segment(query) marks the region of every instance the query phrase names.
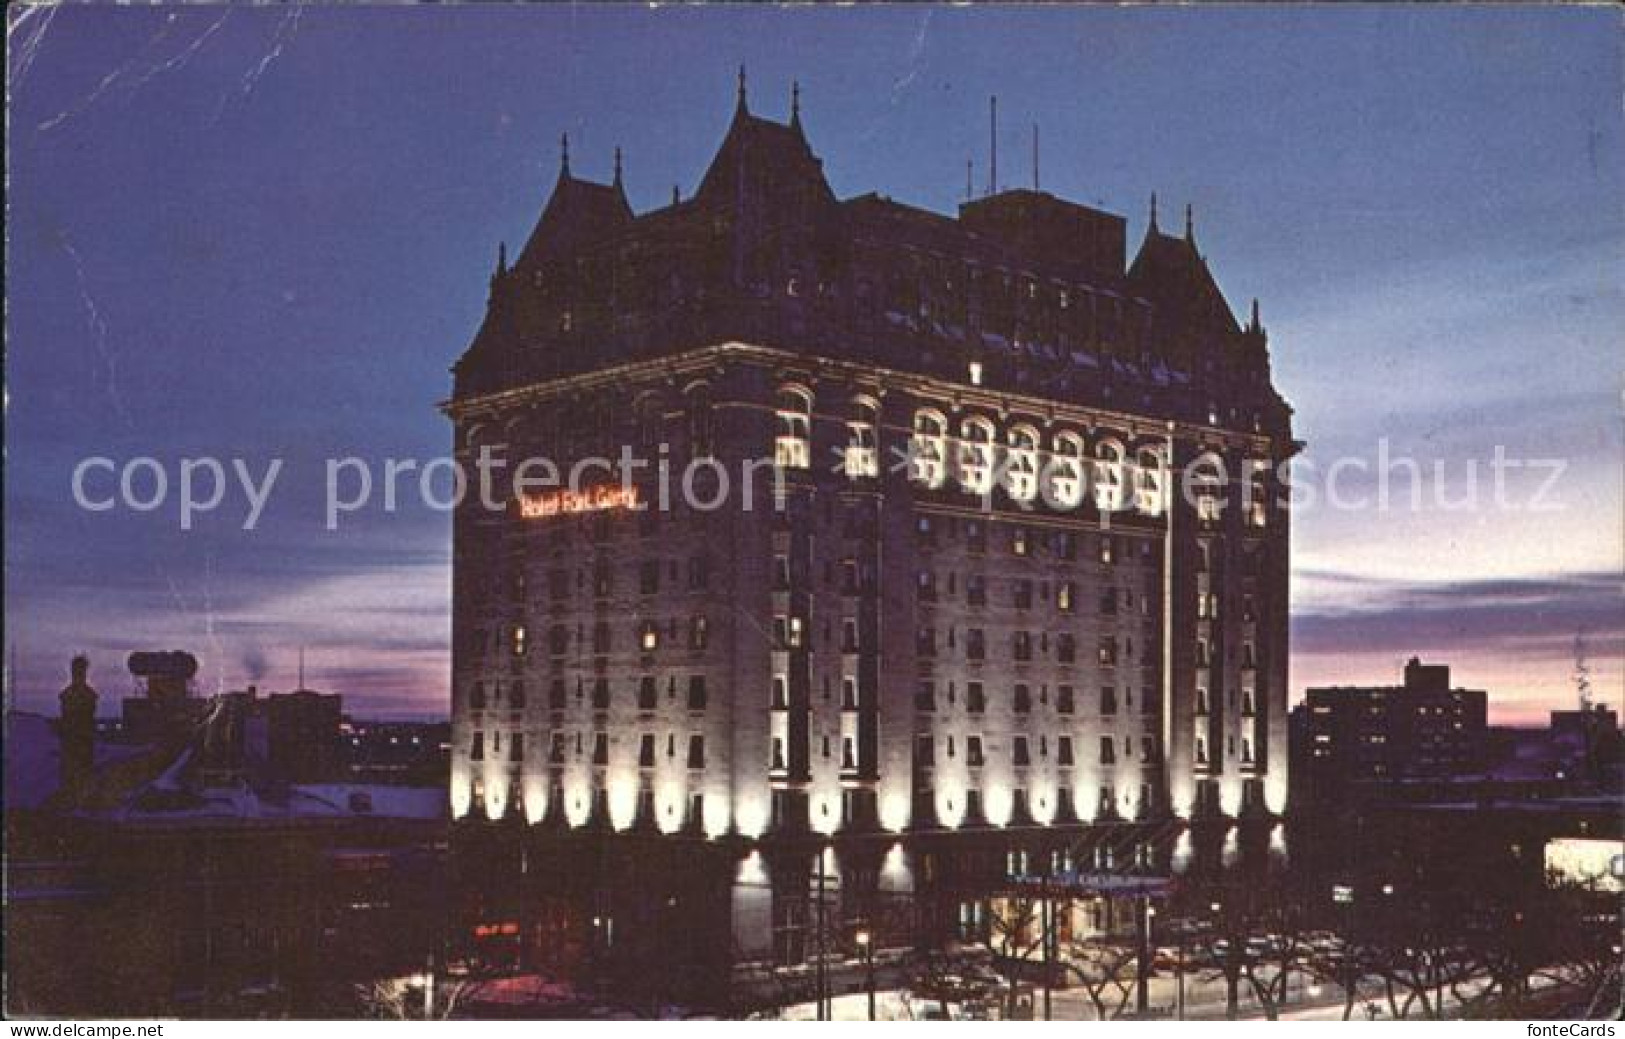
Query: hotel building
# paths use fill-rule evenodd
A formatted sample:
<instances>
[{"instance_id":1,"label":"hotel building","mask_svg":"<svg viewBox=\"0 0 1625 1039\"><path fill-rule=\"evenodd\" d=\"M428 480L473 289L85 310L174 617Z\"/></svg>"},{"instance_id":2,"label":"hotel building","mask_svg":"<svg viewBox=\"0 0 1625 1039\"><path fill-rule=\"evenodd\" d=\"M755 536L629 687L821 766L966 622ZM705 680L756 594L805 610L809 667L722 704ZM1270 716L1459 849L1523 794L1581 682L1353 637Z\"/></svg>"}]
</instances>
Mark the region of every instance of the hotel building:
<instances>
[{"instance_id":1,"label":"hotel building","mask_svg":"<svg viewBox=\"0 0 1625 1039\"><path fill-rule=\"evenodd\" d=\"M1195 240L1189 210L1179 233L1148 226L1130 263L1126 219L1034 189L989 191L948 216L872 194L842 199L831 190L794 100L786 123L750 112L742 83L724 140L695 192L635 214L624 192L618 152L609 184L579 177L567 150L539 223L511 261L504 249L491 280L487 312L452 373L456 455L470 474L483 456L550 459L567 476L583 459L618 463L626 449L648 464L625 471L589 461L568 489L540 480L501 510L469 496L454 521L452 813L471 833L502 830L533 848L607 848L663 865L704 860L728 874L704 904L732 930L735 956L795 958L813 871L827 863L849 902L881 891L929 897L960 848L1004 865L1016 848L1081 870L1073 852L1106 831L1163 834L1283 810L1286 792L1288 513L1279 477L1294 450L1290 410L1272 384L1267 338L1255 307L1244 325L1227 305ZM606 906L589 869L559 867L552 875L584 904ZM977 912L946 895L948 914Z\"/></svg>"}]
</instances>

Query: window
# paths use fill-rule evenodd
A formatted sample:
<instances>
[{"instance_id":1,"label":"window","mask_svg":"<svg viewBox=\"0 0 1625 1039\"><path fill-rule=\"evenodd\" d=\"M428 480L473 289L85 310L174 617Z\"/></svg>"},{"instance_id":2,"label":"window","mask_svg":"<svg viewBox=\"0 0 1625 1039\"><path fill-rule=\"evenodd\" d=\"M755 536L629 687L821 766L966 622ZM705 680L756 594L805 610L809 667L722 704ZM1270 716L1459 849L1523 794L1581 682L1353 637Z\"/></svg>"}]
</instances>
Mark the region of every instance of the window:
<instances>
[{"instance_id":1,"label":"window","mask_svg":"<svg viewBox=\"0 0 1625 1039\"><path fill-rule=\"evenodd\" d=\"M611 695L608 679L600 677L594 683L592 699L592 705L595 710L607 710L610 706Z\"/></svg>"},{"instance_id":2,"label":"window","mask_svg":"<svg viewBox=\"0 0 1625 1039\"><path fill-rule=\"evenodd\" d=\"M470 696L470 707L473 709L484 709L487 705L487 698L485 686L483 682L476 681L472 686Z\"/></svg>"},{"instance_id":3,"label":"window","mask_svg":"<svg viewBox=\"0 0 1625 1039\"><path fill-rule=\"evenodd\" d=\"M655 764L656 750L655 737L651 734L643 734L640 739L638 764L640 768L652 768Z\"/></svg>"},{"instance_id":4,"label":"window","mask_svg":"<svg viewBox=\"0 0 1625 1039\"><path fill-rule=\"evenodd\" d=\"M783 772L786 768L785 758L784 741L782 737L773 737L771 745L770 769Z\"/></svg>"},{"instance_id":5,"label":"window","mask_svg":"<svg viewBox=\"0 0 1625 1039\"><path fill-rule=\"evenodd\" d=\"M1036 497L1038 489L1038 434L1029 426L1018 426L1009 431L1004 478L1006 491L1014 500L1029 501Z\"/></svg>"},{"instance_id":6,"label":"window","mask_svg":"<svg viewBox=\"0 0 1625 1039\"><path fill-rule=\"evenodd\" d=\"M915 765L924 767L934 765L934 738L929 735L917 735L915 747Z\"/></svg>"},{"instance_id":7,"label":"window","mask_svg":"<svg viewBox=\"0 0 1625 1039\"><path fill-rule=\"evenodd\" d=\"M691 590L701 590L708 587L709 581L710 562L708 557L704 555L698 555L691 558L688 565L688 585Z\"/></svg>"},{"instance_id":8,"label":"window","mask_svg":"<svg viewBox=\"0 0 1625 1039\"><path fill-rule=\"evenodd\" d=\"M557 677L550 684L548 702L549 708L553 710L563 710L567 704L567 692L565 680Z\"/></svg>"},{"instance_id":9,"label":"window","mask_svg":"<svg viewBox=\"0 0 1625 1039\"><path fill-rule=\"evenodd\" d=\"M983 714L986 709L986 702L983 684L979 682L968 682L966 688L966 709L969 714Z\"/></svg>"},{"instance_id":10,"label":"window","mask_svg":"<svg viewBox=\"0 0 1625 1039\"><path fill-rule=\"evenodd\" d=\"M509 697L509 706L515 709L523 709L526 705L526 693L525 686L523 681L516 681L510 686Z\"/></svg>"},{"instance_id":11,"label":"window","mask_svg":"<svg viewBox=\"0 0 1625 1039\"><path fill-rule=\"evenodd\" d=\"M1059 612L1068 613L1073 612L1077 594L1076 583L1072 581L1064 581L1057 584L1056 591L1056 608Z\"/></svg>"},{"instance_id":12,"label":"window","mask_svg":"<svg viewBox=\"0 0 1625 1039\"><path fill-rule=\"evenodd\" d=\"M549 628L549 653L554 656L564 656L568 650L570 634L568 626L563 624L555 624Z\"/></svg>"},{"instance_id":13,"label":"window","mask_svg":"<svg viewBox=\"0 0 1625 1039\"><path fill-rule=\"evenodd\" d=\"M652 652L658 648L660 639L660 632L658 623L652 620L640 621L639 632L639 647L644 652Z\"/></svg>"},{"instance_id":14,"label":"window","mask_svg":"<svg viewBox=\"0 0 1625 1039\"><path fill-rule=\"evenodd\" d=\"M1075 697L1074 688L1070 685L1062 685L1057 688L1056 697L1056 709L1059 714L1069 715L1075 713Z\"/></svg>"},{"instance_id":15,"label":"window","mask_svg":"<svg viewBox=\"0 0 1625 1039\"><path fill-rule=\"evenodd\" d=\"M610 625L606 622L600 621L594 624L592 639L592 652L596 655L604 655L610 653L612 646L612 633Z\"/></svg>"},{"instance_id":16,"label":"window","mask_svg":"<svg viewBox=\"0 0 1625 1039\"><path fill-rule=\"evenodd\" d=\"M916 643L916 651L918 657L934 657L936 652L936 633L934 628L923 627L917 630Z\"/></svg>"},{"instance_id":17,"label":"window","mask_svg":"<svg viewBox=\"0 0 1625 1039\"><path fill-rule=\"evenodd\" d=\"M1049 494L1052 503L1063 508L1074 508L1081 504L1083 493L1083 463L1084 451L1082 439L1077 434L1064 432L1056 435L1052 443L1052 454L1048 464Z\"/></svg>"},{"instance_id":18,"label":"window","mask_svg":"<svg viewBox=\"0 0 1625 1039\"><path fill-rule=\"evenodd\" d=\"M879 468L876 435L876 404L867 398L860 397L853 400L853 417L848 423L848 441L843 460L846 475L851 479L872 478L879 476Z\"/></svg>"},{"instance_id":19,"label":"window","mask_svg":"<svg viewBox=\"0 0 1625 1039\"><path fill-rule=\"evenodd\" d=\"M1104 440L1095 445L1094 486L1096 506L1101 511L1118 511L1124 507L1126 494L1124 478L1124 448L1114 440Z\"/></svg>"},{"instance_id":20,"label":"window","mask_svg":"<svg viewBox=\"0 0 1625 1039\"><path fill-rule=\"evenodd\" d=\"M638 691L637 705L640 711L648 712L656 710L658 705L658 692L655 676L645 675L640 679Z\"/></svg>"},{"instance_id":21,"label":"window","mask_svg":"<svg viewBox=\"0 0 1625 1039\"><path fill-rule=\"evenodd\" d=\"M783 675L775 675L772 679L770 697L770 707L777 709L785 709L787 705L787 678Z\"/></svg>"},{"instance_id":22,"label":"window","mask_svg":"<svg viewBox=\"0 0 1625 1039\"><path fill-rule=\"evenodd\" d=\"M910 479L932 488L941 486L946 476L946 421L938 412L922 410L915 413L913 424L913 432L910 443Z\"/></svg>"},{"instance_id":23,"label":"window","mask_svg":"<svg viewBox=\"0 0 1625 1039\"><path fill-rule=\"evenodd\" d=\"M982 740L980 736L969 736L966 740L966 764L971 767L981 767L985 762Z\"/></svg>"},{"instance_id":24,"label":"window","mask_svg":"<svg viewBox=\"0 0 1625 1039\"><path fill-rule=\"evenodd\" d=\"M1029 579L1020 579L1013 584L1013 598L1015 609L1030 609L1033 601L1033 582Z\"/></svg>"},{"instance_id":25,"label":"window","mask_svg":"<svg viewBox=\"0 0 1625 1039\"><path fill-rule=\"evenodd\" d=\"M971 574L966 576L966 600L968 605L978 607L985 605L986 601L986 578L979 574Z\"/></svg>"},{"instance_id":26,"label":"window","mask_svg":"<svg viewBox=\"0 0 1625 1039\"><path fill-rule=\"evenodd\" d=\"M692 650L701 651L706 650L708 643L708 621L704 615L695 615L690 619L689 646Z\"/></svg>"},{"instance_id":27,"label":"window","mask_svg":"<svg viewBox=\"0 0 1625 1039\"><path fill-rule=\"evenodd\" d=\"M1098 663L1102 666L1116 666L1118 659L1118 644L1115 636L1100 636L1098 651Z\"/></svg>"},{"instance_id":28,"label":"window","mask_svg":"<svg viewBox=\"0 0 1625 1039\"><path fill-rule=\"evenodd\" d=\"M693 734L689 737L687 760L687 768L692 769L701 769L705 767L705 748L703 735Z\"/></svg>"},{"instance_id":29,"label":"window","mask_svg":"<svg viewBox=\"0 0 1625 1039\"><path fill-rule=\"evenodd\" d=\"M811 399L808 392L798 387L785 387L779 391L776 399L777 419L777 434L775 442L775 464L781 468L804 469L810 467L810 423Z\"/></svg>"},{"instance_id":30,"label":"window","mask_svg":"<svg viewBox=\"0 0 1625 1039\"><path fill-rule=\"evenodd\" d=\"M846 770L853 770L858 767L855 741L852 737L848 736L842 739L842 768Z\"/></svg>"},{"instance_id":31,"label":"window","mask_svg":"<svg viewBox=\"0 0 1625 1039\"><path fill-rule=\"evenodd\" d=\"M979 520L967 520L964 527L967 550L978 553L985 552L986 546L986 526Z\"/></svg>"},{"instance_id":32,"label":"window","mask_svg":"<svg viewBox=\"0 0 1625 1039\"><path fill-rule=\"evenodd\" d=\"M693 675L689 678L687 701L689 711L701 711L705 710L708 700L706 680L704 675Z\"/></svg>"},{"instance_id":33,"label":"window","mask_svg":"<svg viewBox=\"0 0 1625 1039\"><path fill-rule=\"evenodd\" d=\"M968 660L981 660L985 658L985 634L983 630L978 628L973 628L966 631L965 636L966 655Z\"/></svg>"},{"instance_id":34,"label":"window","mask_svg":"<svg viewBox=\"0 0 1625 1039\"><path fill-rule=\"evenodd\" d=\"M1076 638L1071 632L1064 632L1057 635L1056 642L1057 660L1061 663L1074 663L1076 659Z\"/></svg>"},{"instance_id":35,"label":"window","mask_svg":"<svg viewBox=\"0 0 1625 1039\"><path fill-rule=\"evenodd\" d=\"M1160 515L1165 507L1165 476L1162 463L1163 453L1157 448L1141 448L1137 455L1135 471L1135 503L1138 510L1149 515Z\"/></svg>"},{"instance_id":36,"label":"window","mask_svg":"<svg viewBox=\"0 0 1625 1039\"><path fill-rule=\"evenodd\" d=\"M1013 764L1018 767L1031 765L1030 752L1027 736L1016 736L1013 743Z\"/></svg>"},{"instance_id":37,"label":"window","mask_svg":"<svg viewBox=\"0 0 1625 1039\"><path fill-rule=\"evenodd\" d=\"M1117 701L1115 688L1111 686L1102 686L1100 690L1100 714L1105 715L1115 715L1117 711Z\"/></svg>"},{"instance_id":38,"label":"window","mask_svg":"<svg viewBox=\"0 0 1625 1039\"><path fill-rule=\"evenodd\" d=\"M922 570L917 573L917 595L920 602L934 602L937 598L937 585L935 572L927 570Z\"/></svg>"},{"instance_id":39,"label":"window","mask_svg":"<svg viewBox=\"0 0 1625 1039\"><path fill-rule=\"evenodd\" d=\"M921 679L918 684L915 697L915 710L922 713L934 712L935 708L935 690L933 681Z\"/></svg>"},{"instance_id":40,"label":"window","mask_svg":"<svg viewBox=\"0 0 1625 1039\"><path fill-rule=\"evenodd\" d=\"M1075 765L1072 737L1068 736L1060 736L1057 744L1058 764L1063 767Z\"/></svg>"},{"instance_id":41,"label":"window","mask_svg":"<svg viewBox=\"0 0 1625 1039\"><path fill-rule=\"evenodd\" d=\"M780 615L774 618L774 635L777 648L782 649L795 649L801 647L804 635L802 618L794 615L788 616Z\"/></svg>"},{"instance_id":42,"label":"window","mask_svg":"<svg viewBox=\"0 0 1625 1039\"><path fill-rule=\"evenodd\" d=\"M1031 633L1024 631L1013 632L1012 643L1013 658L1019 662L1031 661L1033 654L1033 645Z\"/></svg>"},{"instance_id":43,"label":"window","mask_svg":"<svg viewBox=\"0 0 1625 1039\"><path fill-rule=\"evenodd\" d=\"M1116 760L1116 750L1114 740L1109 736L1101 736L1099 750L1099 763L1105 765L1115 764Z\"/></svg>"},{"instance_id":44,"label":"window","mask_svg":"<svg viewBox=\"0 0 1625 1039\"><path fill-rule=\"evenodd\" d=\"M960 427L959 480L964 491L974 494L985 494L991 491L993 467L993 425L988 420L978 417L966 418Z\"/></svg>"},{"instance_id":45,"label":"window","mask_svg":"<svg viewBox=\"0 0 1625 1039\"><path fill-rule=\"evenodd\" d=\"M472 735L470 754L470 759L474 761L480 761L484 760L484 733L480 731L475 731Z\"/></svg>"},{"instance_id":46,"label":"window","mask_svg":"<svg viewBox=\"0 0 1625 1039\"><path fill-rule=\"evenodd\" d=\"M555 764L562 764L565 760L567 741L566 735L560 731L552 733L548 762Z\"/></svg>"},{"instance_id":47,"label":"window","mask_svg":"<svg viewBox=\"0 0 1625 1039\"><path fill-rule=\"evenodd\" d=\"M643 595L652 595L658 593L660 584L660 575L661 569L659 560L646 559L641 562L639 568L639 592Z\"/></svg>"},{"instance_id":48,"label":"window","mask_svg":"<svg viewBox=\"0 0 1625 1039\"><path fill-rule=\"evenodd\" d=\"M609 761L609 738L607 732L597 732L594 737L593 760L593 765L607 765Z\"/></svg>"},{"instance_id":49,"label":"window","mask_svg":"<svg viewBox=\"0 0 1625 1039\"><path fill-rule=\"evenodd\" d=\"M842 652L849 653L856 653L860 651L859 627L855 618L843 618L842 623Z\"/></svg>"},{"instance_id":50,"label":"window","mask_svg":"<svg viewBox=\"0 0 1625 1039\"><path fill-rule=\"evenodd\" d=\"M1026 528L1018 526L1011 531L1011 552L1018 557L1024 557L1030 554L1030 535Z\"/></svg>"},{"instance_id":51,"label":"window","mask_svg":"<svg viewBox=\"0 0 1625 1039\"><path fill-rule=\"evenodd\" d=\"M1016 713L1021 714L1030 713L1032 708L1032 700L1029 686L1025 684L1018 684L1014 687L1013 698L1013 708Z\"/></svg>"}]
</instances>

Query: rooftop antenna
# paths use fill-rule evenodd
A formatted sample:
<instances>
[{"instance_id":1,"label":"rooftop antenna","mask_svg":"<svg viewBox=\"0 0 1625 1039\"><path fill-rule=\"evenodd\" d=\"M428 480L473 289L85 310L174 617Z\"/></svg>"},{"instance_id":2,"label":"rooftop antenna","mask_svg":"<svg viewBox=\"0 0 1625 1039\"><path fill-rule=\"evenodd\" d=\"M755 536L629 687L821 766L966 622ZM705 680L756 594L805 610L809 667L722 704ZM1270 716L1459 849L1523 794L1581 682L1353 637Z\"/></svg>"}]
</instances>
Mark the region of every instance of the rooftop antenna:
<instances>
[{"instance_id":1,"label":"rooftop antenna","mask_svg":"<svg viewBox=\"0 0 1625 1039\"><path fill-rule=\"evenodd\" d=\"M738 67L737 86L737 107L739 111L747 111L746 90L746 70L745 66L742 62Z\"/></svg>"},{"instance_id":2,"label":"rooftop antenna","mask_svg":"<svg viewBox=\"0 0 1625 1039\"><path fill-rule=\"evenodd\" d=\"M1036 193L1040 188L1039 161L1039 132L1038 125L1035 121L1032 125L1032 157L1033 189Z\"/></svg>"},{"instance_id":3,"label":"rooftop antenna","mask_svg":"<svg viewBox=\"0 0 1625 1039\"><path fill-rule=\"evenodd\" d=\"M965 197L968 202L974 198L973 175L973 160L968 157L965 163L966 173L966 179Z\"/></svg>"},{"instance_id":4,"label":"rooftop antenna","mask_svg":"<svg viewBox=\"0 0 1625 1039\"><path fill-rule=\"evenodd\" d=\"M567 177L570 175L569 140L567 132L561 135L561 175Z\"/></svg>"},{"instance_id":5,"label":"rooftop antenna","mask_svg":"<svg viewBox=\"0 0 1625 1039\"><path fill-rule=\"evenodd\" d=\"M613 186L618 188L622 187L622 149L618 146L614 148L613 171Z\"/></svg>"},{"instance_id":6,"label":"rooftop antenna","mask_svg":"<svg viewBox=\"0 0 1625 1039\"><path fill-rule=\"evenodd\" d=\"M993 94L990 98L990 169L988 195L996 194L998 190L997 163L998 154L997 149L998 132L997 97Z\"/></svg>"},{"instance_id":7,"label":"rooftop antenna","mask_svg":"<svg viewBox=\"0 0 1625 1039\"><path fill-rule=\"evenodd\" d=\"M305 690L305 657L304 648L301 644L298 651L298 678L297 689L301 691Z\"/></svg>"},{"instance_id":8,"label":"rooftop antenna","mask_svg":"<svg viewBox=\"0 0 1625 1039\"><path fill-rule=\"evenodd\" d=\"M1157 195L1153 190L1150 200L1149 223L1150 230L1153 232L1158 232L1157 215Z\"/></svg>"},{"instance_id":9,"label":"rooftop antenna","mask_svg":"<svg viewBox=\"0 0 1625 1039\"><path fill-rule=\"evenodd\" d=\"M798 81L793 81L791 93L791 126L795 127L799 126L800 120L800 90Z\"/></svg>"}]
</instances>

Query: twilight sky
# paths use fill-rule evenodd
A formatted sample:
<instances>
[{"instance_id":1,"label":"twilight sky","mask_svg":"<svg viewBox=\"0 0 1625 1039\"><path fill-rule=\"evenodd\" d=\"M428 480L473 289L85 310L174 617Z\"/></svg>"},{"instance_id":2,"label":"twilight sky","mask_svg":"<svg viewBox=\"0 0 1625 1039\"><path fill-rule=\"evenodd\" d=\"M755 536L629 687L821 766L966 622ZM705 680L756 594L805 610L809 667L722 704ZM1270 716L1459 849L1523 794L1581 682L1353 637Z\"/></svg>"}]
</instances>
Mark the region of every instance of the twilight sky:
<instances>
[{"instance_id":1,"label":"twilight sky","mask_svg":"<svg viewBox=\"0 0 1625 1039\"><path fill-rule=\"evenodd\" d=\"M962 196L968 156L985 179L986 96L1000 94L1003 182L1030 181L1028 125L1041 124L1043 188L1126 215L1137 246L1152 189L1170 213L1194 203L1198 237L1235 309L1260 296L1278 377L1309 446L1298 478L1317 495L1296 513L1292 685L1389 682L1412 653L1454 664L1458 683L1490 689L1493 718L1516 723L1572 703L1573 640L1584 630L1595 688L1617 705L1625 678L1621 328L1625 328L1625 181L1620 14L1611 8L656 9L109 7L10 8L4 607L17 706L42 710L65 681L67 656L89 651L105 711L131 687L122 659L133 648L190 647L203 661L200 686L291 688L298 646L306 646L310 684L343 693L362 715L439 713L448 669L449 521L413 496L323 529L324 458L435 458L450 439L436 405L481 315L497 241L522 242L555 178L558 133L570 132L576 172L607 180L612 147L625 148L628 192L639 210L692 190L727 126L738 62L749 65L752 109L782 119L797 77L809 136L840 196L873 190L948 213ZM245 533L242 489L181 532L178 510L83 512L70 496L74 465L91 455L157 458L175 480L181 457L240 458L258 481L274 457L285 461L257 530ZM1420 466L1419 508L1402 473L1380 509L1373 476L1384 437L1387 457ZM1497 502L1491 468L1498 447L1516 461ZM1340 461L1341 509L1326 504L1327 473ZM1475 468L1480 501L1464 506Z\"/></svg>"}]
</instances>

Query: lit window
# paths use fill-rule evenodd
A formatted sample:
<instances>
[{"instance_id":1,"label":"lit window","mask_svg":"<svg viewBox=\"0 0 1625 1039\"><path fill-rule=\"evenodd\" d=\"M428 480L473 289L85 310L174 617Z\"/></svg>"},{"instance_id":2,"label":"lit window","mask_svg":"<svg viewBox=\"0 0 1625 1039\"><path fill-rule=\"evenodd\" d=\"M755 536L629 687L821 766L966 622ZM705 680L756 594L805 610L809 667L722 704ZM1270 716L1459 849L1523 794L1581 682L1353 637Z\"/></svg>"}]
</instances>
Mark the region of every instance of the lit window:
<instances>
[{"instance_id":1,"label":"lit window","mask_svg":"<svg viewBox=\"0 0 1625 1039\"><path fill-rule=\"evenodd\" d=\"M946 423L941 415L932 411L922 410L915 413L910 447L910 478L929 487L939 487L946 477Z\"/></svg>"},{"instance_id":2,"label":"lit window","mask_svg":"<svg viewBox=\"0 0 1625 1039\"><path fill-rule=\"evenodd\" d=\"M775 442L775 464L782 468L805 469L810 466L810 423L811 401L806 391L795 387L786 387L779 392L776 401L778 430Z\"/></svg>"},{"instance_id":3,"label":"lit window","mask_svg":"<svg viewBox=\"0 0 1625 1039\"><path fill-rule=\"evenodd\" d=\"M960 429L959 477L962 488L971 494L986 494L991 490L993 464L993 426L987 420L973 417L965 420Z\"/></svg>"},{"instance_id":4,"label":"lit window","mask_svg":"<svg viewBox=\"0 0 1625 1039\"><path fill-rule=\"evenodd\" d=\"M1029 501L1036 496L1038 488L1038 438L1036 432L1029 427L1017 427L1009 433L1004 476L1006 490L1012 498L1021 501Z\"/></svg>"}]
</instances>

